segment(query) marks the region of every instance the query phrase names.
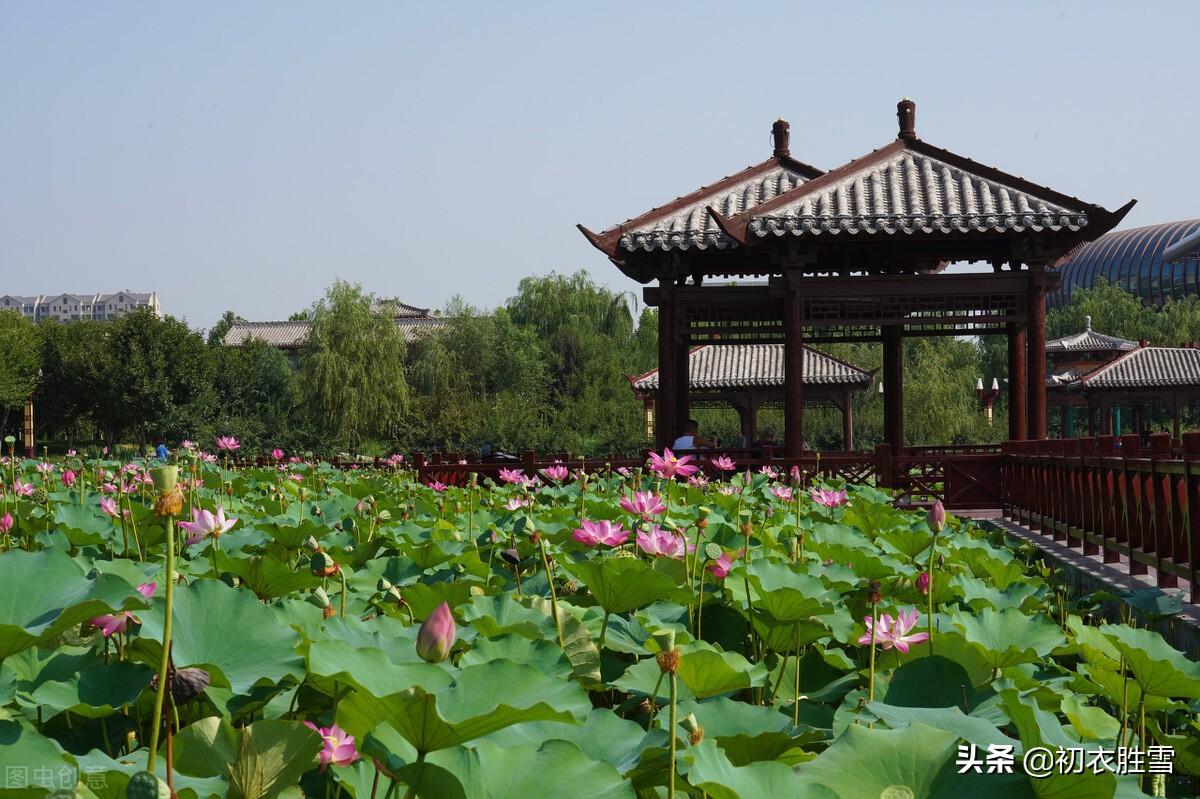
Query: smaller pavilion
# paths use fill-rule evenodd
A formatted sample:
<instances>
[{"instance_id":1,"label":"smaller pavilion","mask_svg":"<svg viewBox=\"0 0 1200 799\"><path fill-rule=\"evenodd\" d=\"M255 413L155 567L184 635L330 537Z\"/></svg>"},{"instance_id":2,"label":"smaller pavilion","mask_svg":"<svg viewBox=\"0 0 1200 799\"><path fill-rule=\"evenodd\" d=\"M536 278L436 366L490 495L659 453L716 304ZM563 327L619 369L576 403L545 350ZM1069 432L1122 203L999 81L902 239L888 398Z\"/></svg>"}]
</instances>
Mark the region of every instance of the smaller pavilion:
<instances>
[{"instance_id":1,"label":"smaller pavilion","mask_svg":"<svg viewBox=\"0 0 1200 799\"><path fill-rule=\"evenodd\" d=\"M783 344L746 344L716 345L708 344L690 349L688 361L689 407L731 407L738 413L742 435L748 442L755 438L758 430L757 415L761 407L782 407L785 390L785 357ZM842 412L844 450L854 449L852 394L869 389L873 379L873 374L805 345L803 375L806 406L833 406ZM634 393L645 405L648 438L654 436L654 409L660 386L658 368L629 379Z\"/></svg>"},{"instance_id":2,"label":"smaller pavilion","mask_svg":"<svg viewBox=\"0 0 1200 799\"><path fill-rule=\"evenodd\" d=\"M1078 408L1084 410L1089 435L1119 434L1122 428L1122 408L1131 409L1131 427L1134 432L1142 431L1146 408L1164 404L1172 410L1174 438L1180 437L1180 407L1200 396L1200 345L1190 344L1179 347L1150 346L1147 341L1135 342L1095 331L1088 315L1083 332L1047 342L1046 351L1050 366L1046 379L1048 405L1061 408L1063 437L1075 437L1075 413Z\"/></svg>"}]
</instances>

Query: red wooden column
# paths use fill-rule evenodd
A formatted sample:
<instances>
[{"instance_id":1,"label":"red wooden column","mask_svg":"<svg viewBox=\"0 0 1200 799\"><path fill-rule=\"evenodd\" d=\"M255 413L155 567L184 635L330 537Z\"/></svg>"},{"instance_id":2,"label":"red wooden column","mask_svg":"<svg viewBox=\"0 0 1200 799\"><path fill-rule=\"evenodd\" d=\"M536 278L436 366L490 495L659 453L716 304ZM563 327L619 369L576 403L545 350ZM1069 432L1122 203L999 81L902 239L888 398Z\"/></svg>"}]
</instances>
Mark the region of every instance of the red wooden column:
<instances>
[{"instance_id":1,"label":"red wooden column","mask_svg":"<svg viewBox=\"0 0 1200 799\"><path fill-rule=\"evenodd\" d=\"M1019 441L1027 439L1026 398L1026 335L1024 326L1010 322L1007 326L1008 349L1009 407L1009 440Z\"/></svg>"},{"instance_id":2,"label":"red wooden column","mask_svg":"<svg viewBox=\"0 0 1200 799\"><path fill-rule=\"evenodd\" d=\"M883 355L884 403L884 439L890 446L893 454L903 453L904 444L903 423L903 351L900 325L883 325L882 329Z\"/></svg>"},{"instance_id":3,"label":"red wooden column","mask_svg":"<svg viewBox=\"0 0 1200 799\"><path fill-rule=\"evenodd\" d=\"M846 452L854 450L853 424L853 417L851 392L847 391L842 394L843 446Z\"/></svg>"},{"instance_id":4,"label":"red wooden column","mask_svg":"<svg viewBox=\"0 0 1200 799\"><path fill-rule=\"evenodd\" d=\"M662 295L658 309L658 348L659 382L658 396L655 405L655 429L656 449L661 450L673 442L676 436L676 403L677 399L676 374L678 364L675 351L676 346L674 317L675 311L672 293L667 286L662 286Z\"/></svg>"},{"instance_id":5,"label":"red wooden column","mask_svg":"<svg viewBox=\"0 0 1200 799\"><path fill-rule=\"evenodd\" d=\"M1047 438L1046 377L1046 337L1045 316L1046 308L1043 265L1036 264L1031 266L1028 324L1027 363L1027 391L1028 437L1039 440Z\"/></svg>"},{"instance_id":6,"label":"red wooden column","mask_svg":"<svg viewBox=\"0 0 1200 799\"><path fill-rule=\"evenodd\" d=\"M784 443L787 456L798 457L802 455L804 438L803 422L804 400L803 374L804 370L803 345L803 313L797 277L792 277L789 272L784 300L784 361L785 375L784 410Z\"/></svg>"},{"instance_id":7,"label":"red wooden column","mask_svg":"<svg viewBox=\"0 0 1200 799\"><path fill-rule=\"evenodd\" d=\"M686 333L676 332L674 348L676 360L675 385L676 395L676 409L675 436L682 435L690 416L690 336ZM676 331L682 326L680 309L676 306L675 313Z\"/></svg>"}]
</instances>

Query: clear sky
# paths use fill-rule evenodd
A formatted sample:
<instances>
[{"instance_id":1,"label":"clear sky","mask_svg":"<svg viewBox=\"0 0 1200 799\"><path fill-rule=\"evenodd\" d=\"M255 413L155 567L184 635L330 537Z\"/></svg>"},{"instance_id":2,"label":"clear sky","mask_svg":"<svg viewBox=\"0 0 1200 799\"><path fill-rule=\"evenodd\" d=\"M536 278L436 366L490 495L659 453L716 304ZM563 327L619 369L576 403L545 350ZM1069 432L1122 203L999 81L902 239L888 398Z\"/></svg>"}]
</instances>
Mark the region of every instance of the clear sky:
<instances>
[{"instance_id":1,"label":"clear sky","mask_svg":"<svg viewBox=\"0 0 1200 799\"><path fill-rule=\"evenodd\" d=\"M613 287L636 288L578 235L576 221L599 230L770 155L769 125L780 115L792 123L792 154L827 170L895 138L895 102L906 94L918 102L917 132L923 139L1112 209L1138 198L1126 226L1200 216L1196 35L1200 5L1194 2L864 3L617 3L42 2L0 1L0 294L157 290L167 312L207 327L227 308L254 320L277 319L306 306L337 276L416 305L440 307L456 293L479 307L503 303L522 276L583 268Z\"/></svg>"}]
</instances>

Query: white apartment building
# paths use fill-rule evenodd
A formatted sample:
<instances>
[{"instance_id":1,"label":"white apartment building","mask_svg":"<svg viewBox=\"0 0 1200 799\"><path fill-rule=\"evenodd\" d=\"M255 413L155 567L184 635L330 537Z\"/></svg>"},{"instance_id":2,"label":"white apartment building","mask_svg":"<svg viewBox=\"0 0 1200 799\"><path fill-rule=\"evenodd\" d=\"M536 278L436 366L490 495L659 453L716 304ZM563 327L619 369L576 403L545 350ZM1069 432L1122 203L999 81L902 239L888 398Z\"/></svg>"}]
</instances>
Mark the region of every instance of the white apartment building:
<instances>
[{"instance_id":1,"label":"white apartment building","mask_svg":"<svg viewBox=\"0 0 1200 799\"><path fill-rule=\"evenodd\" d=\"M52 295L22 296L12 295L0 295L0 311L13 310L36 322L51 318L62 321L114 319L141 308L149 308L156 315L161 315L159 298L156 292L145 293L125 291L115 293L83 295L67 293Z\"/></svg>"}]
</instances>

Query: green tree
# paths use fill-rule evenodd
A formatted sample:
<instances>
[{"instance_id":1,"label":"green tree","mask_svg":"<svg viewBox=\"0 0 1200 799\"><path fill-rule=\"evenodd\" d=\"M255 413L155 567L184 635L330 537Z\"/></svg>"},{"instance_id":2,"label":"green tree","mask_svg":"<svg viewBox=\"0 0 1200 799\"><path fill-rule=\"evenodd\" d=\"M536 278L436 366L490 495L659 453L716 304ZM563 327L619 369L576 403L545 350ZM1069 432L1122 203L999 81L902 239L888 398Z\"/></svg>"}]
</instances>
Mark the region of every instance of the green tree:
<instances>
[{"instance_id":1,"label":"green tree","mask_svg":"<svg viewBox=\"0 0 1200 799\"><path fill-rule=\"evenodd\" d=\"M227 310L208 332L207 342L210 347L218 346L222 344L226 335L231 327L236 324L246 320L231 310Z\"/></svg>"},{"instance_id":2,"label":"green tree","mask_svg":"<svg viewBox=\"0 0 1200 799\"><path fill-rule=\"evenodd\" d=\"M15 311L0 312L0 431L6 431L10 412L13 408L22 406L33 391L38 381L38 373L41 366L41 341L36 325Z\"/></svg>"},{"instance_id":3,"label":"green tree","mask_svg":"<svg viewBox=\"0 0 1200 799\"><path fill-rule=\"evenodd\" d=\"M363 292L360 286L338 281L327 290L326 296L313 307L309 342L301 361L302 399L308 412L332 437L336 443L356 452L366 437L395 438L409 401L405 371L405 339L395 323L393 310L386 304L376 312L371 311L374 297Z\"/></svg>"}]
</instances>

